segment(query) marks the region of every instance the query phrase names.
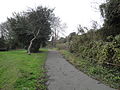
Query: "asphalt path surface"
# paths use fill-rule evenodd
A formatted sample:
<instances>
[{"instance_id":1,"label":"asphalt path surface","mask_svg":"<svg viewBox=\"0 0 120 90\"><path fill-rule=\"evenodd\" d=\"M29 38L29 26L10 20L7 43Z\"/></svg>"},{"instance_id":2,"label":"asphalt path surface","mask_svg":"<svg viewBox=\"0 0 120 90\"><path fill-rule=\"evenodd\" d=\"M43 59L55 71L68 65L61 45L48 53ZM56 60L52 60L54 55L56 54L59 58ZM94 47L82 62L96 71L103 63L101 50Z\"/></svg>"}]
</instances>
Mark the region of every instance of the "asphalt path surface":
<instances>
[{"instance_id":1,"label":"asphalt path surface","mask_svg":"<svg viewBox=\"0 0 120 90\"><path fill-rule=\"evenodd\" d=\"M47 83L48 87L48 90L115 90L117 89L110 88L110 87L103 84L96 80L91 78L82 72L78 70L64 59L57 51L53 50L49 50L48 55L48 56L45 67L46 67L47 71L48 71L47 74L49 77L49 79Z\"/></svg>"}]
</instances>

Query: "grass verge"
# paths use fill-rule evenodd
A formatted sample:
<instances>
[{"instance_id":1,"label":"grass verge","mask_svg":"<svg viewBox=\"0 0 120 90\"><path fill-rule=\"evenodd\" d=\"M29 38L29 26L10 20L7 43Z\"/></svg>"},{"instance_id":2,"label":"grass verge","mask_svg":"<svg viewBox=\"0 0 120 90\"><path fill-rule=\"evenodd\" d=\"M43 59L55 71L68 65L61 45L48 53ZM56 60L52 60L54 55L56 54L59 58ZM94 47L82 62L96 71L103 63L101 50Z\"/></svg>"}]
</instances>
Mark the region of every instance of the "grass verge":
<instances>
[{"instance_id":1,"label":"grass verge","mask_svg":"<svg viewBox=\"0 0 120 90\"><path fill-rule=\"evenodd\" d=\"M73 54L65 50L60 50L60 53L63 54L63 55L66 59L67 60L76 67L76 68L85 73L91 77L98 80L103 83L119 90L120 90L120 72L116 72L116 70L112 69L110 69L97 65L91 63L87 60L82 59L81 57L77 57Z\"/></svg>"},{"instance_id":2,"label":"grass verge","mask_svg":"<svg viewBox=\"0 0 120 90\"><path fill-rule=\"evenodd\" d=\"M38 90L36 89L41 90L46 90L46 88L47 88L45 84L46 80L45 76L46 76L45 70L44 66L47 55L47 49L41 49L42 52L38 53L33 53L30 55L27 54L25 50L20 50L4 52L0 52L0 90Z\"/></svg>"}]
</instances>

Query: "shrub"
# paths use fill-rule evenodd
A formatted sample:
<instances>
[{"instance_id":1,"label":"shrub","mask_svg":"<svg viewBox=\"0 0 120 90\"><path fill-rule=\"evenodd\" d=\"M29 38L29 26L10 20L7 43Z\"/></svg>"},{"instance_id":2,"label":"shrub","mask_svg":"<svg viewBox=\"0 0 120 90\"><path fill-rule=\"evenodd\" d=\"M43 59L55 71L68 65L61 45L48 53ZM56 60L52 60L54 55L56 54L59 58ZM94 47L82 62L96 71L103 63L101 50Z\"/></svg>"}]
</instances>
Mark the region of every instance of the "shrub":
<instances>
[{"instance_id":1,"label":"shrub","mask_svg":"<svg viewBox=\"0 0 120 90\"><path fill-rule=\"evenodd\" d=\"M86 41L83 43L82 43L84 39L83 39L82 35L80 36L78 36L74 37L70 43L70 52L75 53L75 55L80 56L83 58L85 58L85 59L90 61L92 63L108 67L116 67L120 68L116 65L120 63L120 35L116 36L115 38L111 36L110 36L106 39L108 40L107 42L100 40L102 41L98 40L100 41Z\"/></svg>"},{"instance_id":2,"label":"shrub","mask_svg":"<svg viewBox=\"0 0 120 90\"><path fill-rule=\"evenodd\" d=\"M68 47L67 43L60 43L62 44L57 44L56 47L60 50L67 50L68 49L67 45Z\"/></svg>"}]
</instances>

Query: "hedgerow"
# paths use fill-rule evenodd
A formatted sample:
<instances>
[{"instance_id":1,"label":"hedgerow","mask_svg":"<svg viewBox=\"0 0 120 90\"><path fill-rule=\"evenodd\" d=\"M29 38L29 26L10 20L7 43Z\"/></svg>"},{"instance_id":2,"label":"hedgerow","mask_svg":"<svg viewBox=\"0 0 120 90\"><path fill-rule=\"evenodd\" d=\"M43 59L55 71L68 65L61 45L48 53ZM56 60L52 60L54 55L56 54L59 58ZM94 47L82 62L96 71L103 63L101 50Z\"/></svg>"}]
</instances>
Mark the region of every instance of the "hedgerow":
<instances>
[{"instance_id":1,"label":"hedgerow","mask_svg":"<svg viewBox=\"0 0 120 90\"><path fill-rule=\"evenodd\" d=\"M70 43L70 49L69 47L70 52L74 53L78 56L82 56L81 57L86 59L88 60L92 63L93 63L107 67L115 67L120 69L120 35L116 36L117 37L112 37L112 39L108 37L108 39L107 37L108 41L98 40L100 41L90 41L86 40L86 42L83 37L82 39L82 35L79 36L78 34ZM108 40L110 39L113 41Z\"/></svg>"}]
</instances>

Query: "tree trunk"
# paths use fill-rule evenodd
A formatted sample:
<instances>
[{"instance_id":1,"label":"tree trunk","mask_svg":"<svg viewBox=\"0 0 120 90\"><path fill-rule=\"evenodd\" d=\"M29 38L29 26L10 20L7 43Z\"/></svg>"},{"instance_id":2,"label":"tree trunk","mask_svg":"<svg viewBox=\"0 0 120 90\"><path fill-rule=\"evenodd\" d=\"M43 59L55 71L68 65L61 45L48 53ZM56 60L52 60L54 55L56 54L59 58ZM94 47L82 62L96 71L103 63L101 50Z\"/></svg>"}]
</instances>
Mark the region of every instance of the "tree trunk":
<instances>
[{"instance_id":1,"label":"tree trunk","mask_svg":"<svg viewBox=\"0 0 120 90\"><path fill-rule=\"evenodd\" d=\"M37 37L40 31L39 29L36 35L33 36L35 37L31 40L27 51L28 55L32 54L31 53L31 49L33 42Z\"/></svg>"},{"instance_id":2,"label":"tree trunk","mask_svg":"<svg viewBox=\"0 0 120 90\"><path fill-rule=\"evenodd\" d=\"M31 52L31 47L33 42L36 38L35 36L30 42L30 44L28 48L27 52L30 56Z\"/></svg>"}]
</instances>

